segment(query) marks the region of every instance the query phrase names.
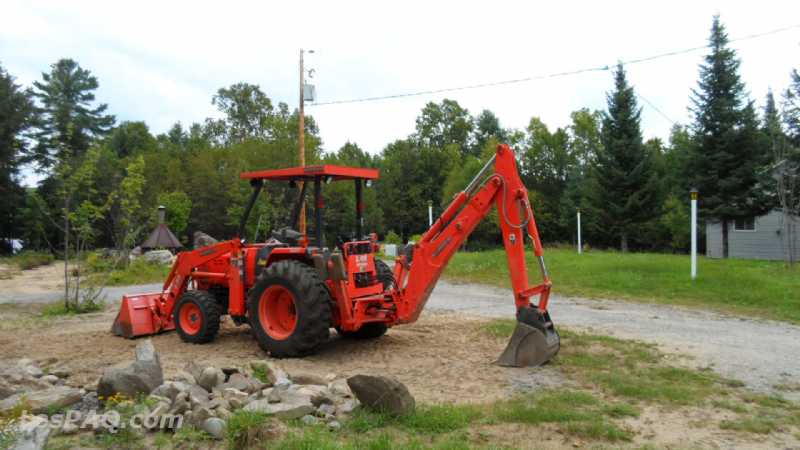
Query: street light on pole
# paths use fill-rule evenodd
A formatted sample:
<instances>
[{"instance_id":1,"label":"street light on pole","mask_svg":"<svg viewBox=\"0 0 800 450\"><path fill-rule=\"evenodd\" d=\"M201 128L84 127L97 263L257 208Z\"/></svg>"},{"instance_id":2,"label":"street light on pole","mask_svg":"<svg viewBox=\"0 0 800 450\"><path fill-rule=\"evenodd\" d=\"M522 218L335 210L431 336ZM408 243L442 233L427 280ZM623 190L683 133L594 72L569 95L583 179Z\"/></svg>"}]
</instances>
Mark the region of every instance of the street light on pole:
<instances>
[{"instance_id":1,"label":"street light on pole","mask_svg":"<svg viewBox=\"0 0 800 450\"><path fill-rule=\"evenodd\" d=\"M691 200L691 279L694 280L697 276L697 209L698 191L696 188L692 188L690 192Z\"/></svg>"}]
</instances>

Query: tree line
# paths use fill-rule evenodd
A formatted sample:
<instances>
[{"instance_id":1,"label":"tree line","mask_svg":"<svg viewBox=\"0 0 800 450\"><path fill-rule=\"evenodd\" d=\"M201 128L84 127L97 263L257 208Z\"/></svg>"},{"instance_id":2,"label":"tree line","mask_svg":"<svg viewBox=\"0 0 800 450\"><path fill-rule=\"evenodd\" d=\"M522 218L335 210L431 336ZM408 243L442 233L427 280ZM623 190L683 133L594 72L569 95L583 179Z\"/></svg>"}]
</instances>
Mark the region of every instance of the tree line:
<instances>
[{"instance_id":1,"label":"tree line","mask_svg":"<svg viewBox=\"0 0 800 450\"><path fill-rule=\"evenodd\" d=\"M451 99L426 104L416 119L415 132L372 155L351 141L335 151L324 152L318 125L312 115L305 118L305 157L308 164L323 163L380 168L382 177L365 194L367 229L383 235L393 232L407 240L427 229L429 201L439 213L491 156L497 143L508 142L517 154L521 175L528 189L544 242L575 242L576 211L582 211L584 240L594 246L647 250L685 251L688 246L688 191L693 188L700 190L702 219L721 222L727 256L727 225L731 220L756 216L776 207L795 212L799 208L797 178L800 142L800 76L795 69L778 102L769 91L761 108L751 98L739 74L739 58L730 46L723 23L715 16L696 88L690 92L692 123L674 126L667 142L642 136L638 97L622 63L613 70L605 111L575 110L568 126L552 129L534 116L524 129L506 129L492 111L484 110L475 115ZM21 239L26 247L74 253L97 247L130 248L143 240L156 224L156 205L166 206L168 225L187 246L194 231L203 231L220 239L234 235L251 188L237 177L240 172L297 165L298 112L272 100L259 86L242 82L218 90L210 100L222 116L185 126L178 122L165 133L154 135L143 121L118 122L94 96L100 81L74 60L62 58L29 87L22 87L0 65L0 240ZM245 231L247 240L263 240L270 229L288 224L289 205L297 193L283 184L268 183ZM351 183L334 183L325 187L328 241L354 231L355 203ZM472 250L501 244L496 213L476 229L466 246ZM29 166L44 176L36 188L21 186L21 168Z\"/></svg>"}]
</instances>

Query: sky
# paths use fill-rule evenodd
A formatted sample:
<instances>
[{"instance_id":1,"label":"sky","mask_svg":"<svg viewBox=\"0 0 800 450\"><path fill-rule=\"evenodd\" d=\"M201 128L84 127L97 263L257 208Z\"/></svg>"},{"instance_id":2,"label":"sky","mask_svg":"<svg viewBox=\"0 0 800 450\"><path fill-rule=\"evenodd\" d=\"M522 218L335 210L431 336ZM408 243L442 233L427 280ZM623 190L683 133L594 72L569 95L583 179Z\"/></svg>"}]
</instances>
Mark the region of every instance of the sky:
<instances>
[{"instance_id":1,"label":"sky","mask_svg":"<svg viewBox=\"0 0 800 450\"><path fill-rule=\"evenodd\" d=\"M320 102L409 93L531 77L608 65L706 44L713 15L719 13L732 39L800 24L800 1L559 1L555 2L511 1L296 2L60 1L46 2L5 0L0 19L0 64L27 87L60 58L71 57L98 78L97 101L107 104L118 120L144 120L154 134L165 132L178 120L185 125L219 115L210 101L216 89L242 81L259 85L274 102L286 102L292 109L298 106L299 49L315 50L305 58ZM362 103L306 106L306 113L316 117L325 151L335 151L348 140L375 154L388 143L413 133L416 116L427 102L453 98L475 115L485 108L494 111L504 127L524 128L534 115L552 128L569 125L569 113L580 108L602 109L613 78L606 70L485 88ZM689 123L690 90L696 86L703 50L626 66L629 80L642 99L642 127L645 138L658 137L666 140L673 123ZM769 87L778 93L786 88L792 67L800 69L800 26L787 31L732 43L742 61L740 73L753 99L761 106ZM27 184L37 178L25 170Z\"/></svg>"}]
</instances>

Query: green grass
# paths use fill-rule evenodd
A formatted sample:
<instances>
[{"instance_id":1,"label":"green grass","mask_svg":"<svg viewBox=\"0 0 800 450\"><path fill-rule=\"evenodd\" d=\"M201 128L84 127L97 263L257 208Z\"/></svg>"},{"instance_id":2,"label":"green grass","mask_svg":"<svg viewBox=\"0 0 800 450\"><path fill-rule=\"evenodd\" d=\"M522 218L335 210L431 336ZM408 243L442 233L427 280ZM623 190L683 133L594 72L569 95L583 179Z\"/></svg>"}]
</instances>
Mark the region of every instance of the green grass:
<instances>
[{"instance_id":1,"label":"green grass","mask_svg":"<svg viewBox=\"0 0 800 450\"><path fill-rule=\"evenodd\" d=\"M717 260L700 257L698 261L698 278L692 282L689 277L690 261L687 255L593 251L577 255L574 251L565 249L545 249L545 260L553 282L553 292L560 295L633 300L637 301L702 307L749 316L754 316L800 323L800 265L789 269L781 262L746 260ZM461 252L456 254L444 272L445 278L458 282L471 282L506 287L510 285L504 250L491 250L480 252ZM527 258L528 269L533 281L540 279L537 264L529 251Z\"/></svg>"},{"instance_id":2,"label":"green grass","mask_svg":"<svg viewBox=\"0 0 800 450\"><path fill-rule=\"evenodd\" d=\"M34 251L23 251L15 255L0 258L0 264L5 264L16 268L20 270L27 270L52 263L54 261L54 257L51 253Z\"/></svg>"},{"instance_id":3,"label":"green grass","mask_svg":"<svg viewBox=\"0 0 800 450\"><path fill-rule=\"evenodd\" d=\"M500 417L506 420L516 420L528 423L565 422L572 424L567 430L570 434L608 440L621 439L625 432L614 424L613 419L636 417L639 413L638 405L652 405L674 408L689 407L725 409L736 414L734 418L721 421L718 426L723 429L762 434L800 426L800 405L780 396L755 393L743 389L741 381L724 378L709 370L697 370L669 365L655 345L634 341L584 333L561 329L561 350L551 364L581 386L585 390L537 396L533 403L522 398L509 401ZM511 335L515 321L508 319L496 319L479 325L480 333L504 340ZM602 406L598 402L598 398L604 398ZM589 392L599 392L600 396L594 395Z\"/></svg>"},{"instance_id":4,"label":"green grass","mask_svg":"<svg viewBox=\"0 0 800 450\"><path fill-rule=\"evenodd\" d=\"M93 285L100 286L121 286L163 282L166 278L170 270L170 266L152 263L140 259L132 262L126 267L105 272L100 272L92 273L89 278L89 282Z\"/></svg>"},{"instance_id":5,"label":"green grass","mask_svg":"<svg viewBox=\"0 0 800 450\"><path fill-rule=\"evenodd\" d=\"M50 303L44 305L41 310L41 316L45 318L52 318L56 317L99 312L104 310L104 304L95 302L82 302L76 306L71 304L68 308L63 300Z\"/></svg>"}]
</instances>

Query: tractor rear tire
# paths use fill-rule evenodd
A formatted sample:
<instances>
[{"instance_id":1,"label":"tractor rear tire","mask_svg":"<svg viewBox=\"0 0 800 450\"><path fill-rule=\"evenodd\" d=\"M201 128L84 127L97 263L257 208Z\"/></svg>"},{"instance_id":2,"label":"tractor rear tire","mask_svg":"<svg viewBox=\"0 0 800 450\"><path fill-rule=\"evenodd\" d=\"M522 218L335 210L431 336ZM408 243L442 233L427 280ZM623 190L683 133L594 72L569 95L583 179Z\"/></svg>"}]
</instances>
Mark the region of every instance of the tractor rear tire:
<instances>
[{"instance_id":1,"label":"tractor rear tire","mask_svg":"<svg viewBox=\"0 0 800 450\"><path fill-rule=\"evenodd\" d=\"M272 356L278 358L304 356L313 353L329 338L331 323L331 300L329 292L315 269L299 261L293 260L283 260L274 263L262 271L248 295L248 314L250 325L261 348Z\"/></svg>"},{"instance_id":2,"label":"tractor rear tire","mask_svg":"<svg viewBox=\"0 0 800 450\"><path fill-rule=\"evenodd\" d=\"M386 332L388 328L385 323L373 322L363 324L361 328L356 331L343 331L337 328L337 332L344 338L361 339L374 339L383 336ZM396 285L396 281L390 267L383 260L375 259L376 277L382 282L384 290L390 290Z\"/></svg>"},{"instance_id":3,"label":"tractor rear tire","mask_svg":"<svg viewBox=\"0 0 800 450\"><path fill-rule=\"evenodd\" d=\"M206 291L200 290L191 290L185 292L179 299L174 309L173 316L175 327L181 339L186 342L197 344L212 342L218 333L220 326L221 308L214 295Z\"/></svg>"}]
</instances>

